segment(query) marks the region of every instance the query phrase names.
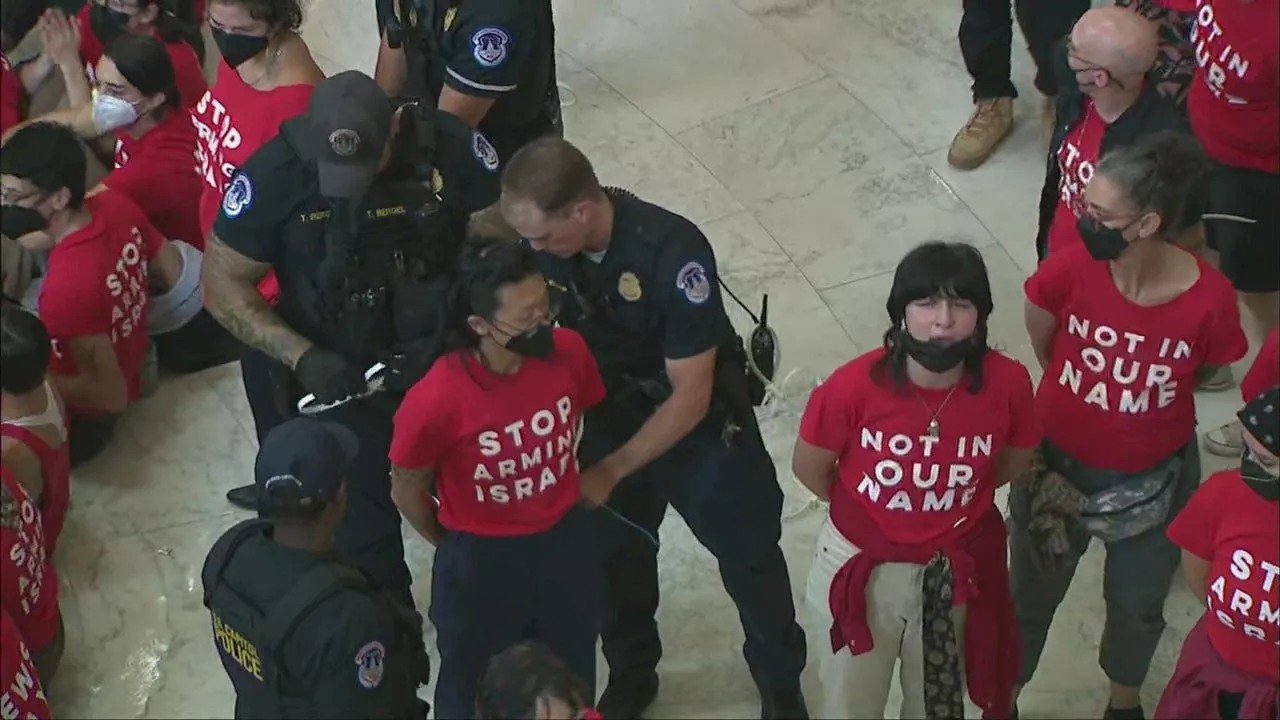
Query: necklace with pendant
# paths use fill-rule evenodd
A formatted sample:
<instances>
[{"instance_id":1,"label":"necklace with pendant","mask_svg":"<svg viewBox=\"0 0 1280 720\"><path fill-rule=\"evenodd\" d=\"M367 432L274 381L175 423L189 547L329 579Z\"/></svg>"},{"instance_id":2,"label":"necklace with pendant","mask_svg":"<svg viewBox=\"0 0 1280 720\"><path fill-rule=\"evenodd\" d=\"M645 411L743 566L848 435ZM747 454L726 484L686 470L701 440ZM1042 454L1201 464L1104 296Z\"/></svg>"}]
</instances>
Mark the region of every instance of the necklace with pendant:
<instances>
[{"instance_id":1,"label":"necklace with pendant","mask_svg":"<svg viewBox=\"0 0 1280 720\"><path fill-rule=\"evenodd\" d=\"M938 417L941 412L953 395L960 383L958 381L950 390L936 410L931 408L920 394L918 389L915 389L916 398L930 415L930 419L928 423L926 433L929 438L933 440L939 439L940 435L940 428Z\"/></svg>"}]
</instances>

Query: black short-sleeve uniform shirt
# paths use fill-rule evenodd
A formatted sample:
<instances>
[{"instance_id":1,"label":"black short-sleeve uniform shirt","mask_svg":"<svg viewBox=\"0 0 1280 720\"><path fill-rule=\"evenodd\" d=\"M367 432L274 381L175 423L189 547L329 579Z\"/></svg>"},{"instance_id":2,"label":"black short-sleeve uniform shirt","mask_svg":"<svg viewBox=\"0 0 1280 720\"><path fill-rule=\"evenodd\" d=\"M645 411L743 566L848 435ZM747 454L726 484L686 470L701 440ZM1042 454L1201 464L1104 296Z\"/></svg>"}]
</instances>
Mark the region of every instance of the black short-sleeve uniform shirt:
<instances>
[{"instance_id":1,"label":"black short-sleeve uniform shirt","mask_svg":"<svg viewBox=\"0 0 1280 720\"><path fill-rule=\"evenodd\" d=\"M539 264L555 300L560 303L559 323L581 331L609 385L623 373L639 378L653 378L663 373L665 360L685 359L725 345L735 334L723 305L715 258L709 241L691 221L622 191L608 190L615 213L608 251L600 258L581 253L566 259L538 252Z\"/></svg>"},{"instance_id":2,"label":"black short-sleeve uniform shirt","mask_svg":"<svg viewBox=\"0 0 1280 720\"><path fill-rule=\"evenodd\" d=\"M465 95L496 99L479 128L496 144L505 161L515 150L507 140L524 128L538 123L543 116L554 84L554 35L550 0L440 0L441 5L448 4L441 17L437 44L441 56L435 64L432 91L437 98L443 84Z\"/></svg>"},{"instance_id":3,"label":"black short-sleeve uniform shirt","mask_svg":"<svg viewBox=\"0 0 1280 720\"><path fill-rule=\"evenodd\" d=\"M330 202L320 195L314 167L299 157L281 134L259 148L232 176L213 227L214 235L227 246L256 262L270 264L275 271L281 288L280 311L294 329L318 344L326 345L326 338L319 336L321 323L307 315L308 302L290 302L316 285L325 253L325 226L329 218ZM444 207L462 234L470 214L496 203L500 193L497 153L485 137L451 114L429 108L434 118L435 135L433 184Z\"/></svg>"},{"instance_id":4,"label":"black short-sleeve uniform shirt","mask_svg":"<svg viewBox=\"0 0 1280 720\"><path fill-rule=\"evenodd\" d=\"M401 637L405 632L384 602L371 593L345 588L323 601L301 620L294 631L286 638L278 661L282 692L296 699L285 704L286 709L299 700L331 718L405 718L413 709L418 686L403 669L419 661L407 654ZM225 568L221 579L249 603L266 613L313 569L322 564L337 564L337 559L279 545L270 538L271 524L251 519L228 532L238 532L247 525L255 525L255 532L239 546ZM236 718L278 717L262 680L245 673L235 673L233 681L237 690ZM264 643L261 639L248 638L256 646Z\"/></svg>"}]
</instances>

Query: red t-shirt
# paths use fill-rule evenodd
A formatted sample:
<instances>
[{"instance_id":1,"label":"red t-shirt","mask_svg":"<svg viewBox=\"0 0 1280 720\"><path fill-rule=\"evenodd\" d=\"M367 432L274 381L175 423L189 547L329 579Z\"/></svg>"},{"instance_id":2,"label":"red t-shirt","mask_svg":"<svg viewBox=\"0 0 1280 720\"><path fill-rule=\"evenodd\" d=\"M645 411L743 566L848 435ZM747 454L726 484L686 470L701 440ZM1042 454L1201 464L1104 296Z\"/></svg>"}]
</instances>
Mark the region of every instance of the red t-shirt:
<instances>
[{"instance_id":1,"label":"red t-shirt","mask_svg":"<svg viewBox=\"0 0 1280 720\"><path fill-rule=\"evenodd\" d=\"M207 237L218 214L224 192L233 172L259 148L276 135L282 122L305 111L314 85L291 85L260 92L244 82L236 71L220 60L214 84L192 109L193 121L200 140L196 156L204 182L200 205L199 219L202 237ZM274 274L269 274L258 287L270 301L279 293Z\"/></svg>"},{"instance_id":2,"label":"red t-shirt","mask_svg":"<svg viewBox=\"0 0 1280 720\"><path fill-rule=\"evenodd\" d=\"M453 353L439 360L408 393L395 416L390 458L398 468L434 468L440 523L450 530L489 536L525 535L544 531L559 521L581 496L576 454L577 423L582 413L605 398L605 390L595 362L580 335L568 329L553 329L554 353L545 359L525 358L515 375L498 375L487 370L468 353Z\"/></svg>"},{"instance_id":3,"label":"red t-shirt","mask_svg":"<svg viewBox=\"0 0 1280 720\"><path fill-rule=\"evenodd\" d=\"M1274 682L1280 682L1280 580L1280 503L1264 500L1243 482L1238 469L1214 473L1201 486L1169 526L1167 534L1174 543L1194 555L1209 562L1208 588L1192 590L1204 592L1208 611L1219 622L1207 624L1209 641L1218 654L1231 665Z\"/></svg>"},{"instance_id":4,"label":"red t-shirt","mask_svg":"<svg viewBox=\"0 0 1280 720\"><path fill-rule=\"evenodd\" d=\"M175 42L166 42L165 45L173 65L176 86L182 106L189 107L198 101L206 92L208 85L204 75L202 59L198 57L195 51L186 41L179 40ZM86 66L86 72L91 82L95 82L97 65L106 50L91 29L89 19L89 9L95 3L87 2L75 16L81 35L80 55Z\"/></svg>"},{"instance_id":5,"label":"red t-shirt","mask_svg":"<svg viewBox=\"0 0 1280 720\"><path fill-rule=\"evenodd\" d=\"M0 52L0 135L5 132L22 121L21 111L25 92L18 72L10 67L6 57Z\"/></svg>"},{"instance_id":6,"label":"red t-shirt","mask_svg":"<svg viewBox=\"0 0 1280 720\"><path fill-rule=\"evenodd\" d=\"M1275 174L1280 172L1280 50L1277 40L1277 27L1280 23L1280 7L1275 0L1159 0L1167 8L1194 15L1191 37L1197 60L1197 70L1187 97L1188 116L1195 135L1210 156L1227 165L1255 169Z\"/></svg>"},{"instance_id":7,"label":"red t-shirt","mask_svg":"<svg viewBox=\"0 0 1280 720\"><path fill-rule=\"evenodd\" d=\"M17 625L7 611L0 611L0 708L0 718L46 719L51 717L46 697L26 644Z\"/></svg>"},{"instance_id":8,"label":"red t-shirt","mask_svg":"<svg viewBox=\"0 0 1280 720\"><path fill-rule=\"evenodd\" d=\"M153 226L168 240L179 240L203 250L204 240L199 222L200 197L204 187L199 171L196 158L198 137L187 110L179 108L170 110L168 117L159 125L139 138L134 138L121 130L116 133L117 141L114 157L115 168L102 180L105 185L126 195L143 210Z\"/></svg>"},{"instance_id":9,"label":"red t-shirt","mask_svg":"<svg viewBox=\"0 0 1280 720\"><path fill-rule=\"evenodd\" d=\"M1256 357L1240 383L1242 398L1247 403L1270 388L1280 384L1280 328L1273 328L1266 337Z\"/></svg>"},{"instance_id":10,"label":"red t-shirt","mask_svg":"<svg viewBox=\"0 0 1280 720\"><path fill-rule=\"evenodd\" d=\"M1109 264L1092 259L1081 243L1049 256L1024 283L1027 300L1057 318L1057 331L1050 350L1050 366L1045 369L1037 393L1037 412L1047 438L1080 463L1095 468L1134 473L1152 468L1191 440L1195 425L1195 373L1202 365L1224 365L1240 359L1247 351L1247 341L1241 329L1235 293L1226 278L1199 259L1200 278L1185 292L1160 306L1140 307L1122 296L1111 275Z\"/></svg>"},{"instance_id":11,"label":"red t-shirt","mask_svg":"<svg viewBox=\"0 0 1280 720\"><path fill-rule=\"evenodd\" d=\"M23 488L6 469L0 468L0 549L3 553L0 576L0 605L13 619L30 648L39 650L53 639L59 626L58 593L57 580L45 549L41 519L37 506Z\"/></svg>"},{"instance_id":12,"label":"red t-shirt","mask_svg":"<svg viewBox=\"0 0 1280 720\"><path fill-rule=\"evenodd\" d=\"M874 364L886 352L879 348L844 364L811 393L801 420L799 436L809 444L838 454L839 482L830 489L830 517L836 528L849 535L855 509L873 518L881 532L894 544L947 546L993 505L997 457L1006 448L1028 448L1040 441L1034 418L1033 384L1024 365L996 351L988 352L983 364L982 387L976 395L968 391L969 376L951 389L928 389L912 386L902 393L875 383L870 375ZM939 431L937 440L926 433L935 412Z\"/></svg>"},{"instance_id":13,"label":"red t-shirt","mask_svg":"<svg viewBox=\"0 0 1280 720\"><path fill-rule=\"evenodd\" d=\"M128 384L129 401L136 399L139 391L139 373L147 347L148 266L163 244L163 238L148 221L143 213L128 197L109 189L85 199L93 220L64 238L49 253L46 274L38 300L38 312L47 329L53 348L50 372L56 374L73 374L77 372L74 359L64 346L67 341L77 337L106 335L110 337L118 362ZM73 415L94 414L90 409L69 408Z\"/></svg>"},{"instance_id":14,"label":"red t-shirt","mask_svg":"<svg viewBox=\"0 0 1280 720\"><path fill-rule=\"evenodd\" d=\"M1106 126L1095 110L1091 99L1086 99L1081 117L1065 135L1057 153L1060 175L1059 188L1059 199L1047 235L1047 251L1051 253L1064 247L1082 242L1075 222L1084 214L1085 204L1083 197L1084 190L1092 177L1101 152L1101 143Z\"/></svg>"}]
</instances>

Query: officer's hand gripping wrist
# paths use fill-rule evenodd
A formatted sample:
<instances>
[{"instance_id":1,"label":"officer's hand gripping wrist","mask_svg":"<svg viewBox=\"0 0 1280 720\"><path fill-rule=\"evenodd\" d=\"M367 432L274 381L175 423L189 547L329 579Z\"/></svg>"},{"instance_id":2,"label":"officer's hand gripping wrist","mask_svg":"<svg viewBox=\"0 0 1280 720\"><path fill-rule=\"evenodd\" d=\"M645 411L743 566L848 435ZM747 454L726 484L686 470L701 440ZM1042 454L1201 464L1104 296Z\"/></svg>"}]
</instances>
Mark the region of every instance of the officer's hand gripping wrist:
<instances>
[{"instance_id":1,"label":"officer's hand gripping wrist","mask_svg":"<svg viewBox=\"0 0 1280 720\"><path fill-rule=\"evenodd\" d=\"M297 378L306 391L314 395L317 403L326 404L338 402L359 394L367 393L368 385L361 371L336 353L319 348L313 347L299 359L295 371Z\"/></svg>"}]
</instances>

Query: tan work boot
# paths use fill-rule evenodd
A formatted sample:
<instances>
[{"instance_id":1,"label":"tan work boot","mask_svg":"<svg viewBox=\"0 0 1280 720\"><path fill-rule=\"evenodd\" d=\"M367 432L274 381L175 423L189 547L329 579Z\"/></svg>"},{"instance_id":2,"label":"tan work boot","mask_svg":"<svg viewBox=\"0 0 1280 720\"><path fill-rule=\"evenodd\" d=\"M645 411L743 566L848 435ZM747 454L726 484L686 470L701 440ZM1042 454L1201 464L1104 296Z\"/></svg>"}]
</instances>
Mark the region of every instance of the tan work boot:
<instances>
[{"instance_id":1,"label":"tan work boot","mask_svg":"<svg viewBox=\"0 0 1280 720\"><path fill-rule=\"evenodd\" d=\"M967 170L976 168L985 162L999 145L1010 133L1013 127L1012 98L993 98L976 101L974 112L970 119L954 138L948 154L948 163L954 167Z\"/></svg>"}]
</instances>

